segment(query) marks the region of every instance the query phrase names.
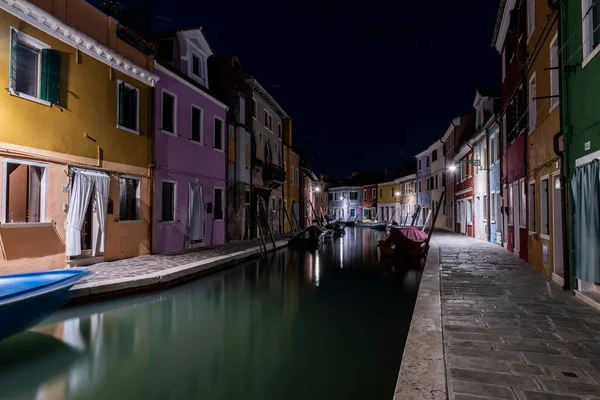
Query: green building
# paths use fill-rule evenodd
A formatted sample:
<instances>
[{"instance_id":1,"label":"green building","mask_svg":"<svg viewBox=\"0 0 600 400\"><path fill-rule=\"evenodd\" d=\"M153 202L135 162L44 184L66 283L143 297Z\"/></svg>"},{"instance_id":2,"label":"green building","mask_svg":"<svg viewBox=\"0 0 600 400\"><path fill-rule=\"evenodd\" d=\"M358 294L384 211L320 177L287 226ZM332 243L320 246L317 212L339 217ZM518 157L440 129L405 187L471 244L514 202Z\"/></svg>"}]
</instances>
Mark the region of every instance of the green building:
<instances>
[{"instance_id":1,"label":"green building","mask_svg":"<svg viewBox=\"0 0 600 400\"><path fill-rule=\"evenodd\" d=\"M571 288L577 288L577 295L596 300L600 298L600 203L599 196L600 168L600 3L595 0L571 0L554 2L560 9L560 21L559 32L560 38L561 100L561 127L563 139L563 171L566 182L565 189L569 197L569 206L566 212L569 231L569 246L568 250L571 280ZM560 147L555 139L556 147Z\"/></svg>"}]
</instances>

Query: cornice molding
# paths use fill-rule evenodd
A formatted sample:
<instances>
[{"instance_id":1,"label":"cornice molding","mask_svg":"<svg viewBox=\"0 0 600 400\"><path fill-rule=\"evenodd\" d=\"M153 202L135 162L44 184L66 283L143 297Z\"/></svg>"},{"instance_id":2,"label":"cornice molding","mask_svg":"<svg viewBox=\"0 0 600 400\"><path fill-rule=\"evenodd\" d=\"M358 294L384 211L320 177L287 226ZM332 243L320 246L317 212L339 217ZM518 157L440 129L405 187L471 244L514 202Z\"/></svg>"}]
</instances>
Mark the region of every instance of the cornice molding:
<instances>
[{"instance_id":1,"label":"cornice molding","mask_svg":"<svg viewBox=\"0 0 600 400\"><path fill-rule=\"evenodd\" d=\"M160 78L151 72L137 65L118 53L101 44L87 35L68 25L62 21L31 3L24 0L0 0L0 8L35 27L45 33L50 35L72 47L141 82L153 87Z\"/></svg>"}]
</instances>

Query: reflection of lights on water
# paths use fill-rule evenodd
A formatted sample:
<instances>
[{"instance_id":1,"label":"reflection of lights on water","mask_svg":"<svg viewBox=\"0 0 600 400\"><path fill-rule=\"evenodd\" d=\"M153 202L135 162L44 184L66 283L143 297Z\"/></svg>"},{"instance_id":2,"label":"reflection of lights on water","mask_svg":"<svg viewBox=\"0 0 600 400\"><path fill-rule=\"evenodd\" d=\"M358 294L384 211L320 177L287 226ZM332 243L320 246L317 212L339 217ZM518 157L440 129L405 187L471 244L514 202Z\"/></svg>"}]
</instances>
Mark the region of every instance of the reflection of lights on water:
<instances>
[{"instance_id":1,"label":"reflection of lights on water","mask_svg":"<svg viewBox=\"0 0 600 400\"><path fill-rule=\"evenodd\" d=\"M309 263L308 261L309 268L308 272L309 280L311 283L313 280L313 255L311 254L309 254Z\"/></svg>"},{"instance_id":2,"label":"reflection of lights on water","mask_svg":"<svg viewBox=\"0 0 600 400\"><path fill-rule=\"evenodd\" d=\"M340 238L340 267L344 268L343 267L343 238Z\"/></svg>"},{"instance_id":3,"label":"reflection of lights on water","mask_svg":"<svg viewBox=\"0 0 600 400\"><path fill-rule=\"evenodd\" d=\"M316 287L318 287L320 282L320 261L318 253L317 253L315 257L315 283Z\"/></svg>"}]
</instances>

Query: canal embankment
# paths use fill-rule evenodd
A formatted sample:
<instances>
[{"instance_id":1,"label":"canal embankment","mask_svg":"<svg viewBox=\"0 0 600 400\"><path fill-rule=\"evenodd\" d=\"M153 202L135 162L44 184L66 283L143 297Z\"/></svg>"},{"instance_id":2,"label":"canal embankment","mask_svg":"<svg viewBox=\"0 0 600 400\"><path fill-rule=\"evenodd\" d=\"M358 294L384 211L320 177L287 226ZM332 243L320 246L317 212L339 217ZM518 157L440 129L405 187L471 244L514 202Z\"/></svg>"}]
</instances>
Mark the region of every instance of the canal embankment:
<instances>
[{"instance_id":1,"label":"canal embankment","mask_svg":"<svg viewBox=\"0 0 600 400\"><path fill-rule=\"evenodd\" d=\"M441 313L440 284L440 247L433 238L424 268L405 346L393 400L406 400L443 399L447 398L447 387L444 355Z\"/></svg>"},{"instance_id":2,"label":"canal embankment","mask_svg":"<svg viewBox=\"0 0 600 400\"><path fill-rule=\"evenodd\" d=\"M143 256L110 262L104 262L86 267L92 273L90 277L73 286L69 305L117 297L144 291L161 289L206 275L247 260L263 255L264 251L259 241L240 242L194 251ZM267 250L279 249L288 246L288 237L278 237L275 243L267 243Z\"/></svg>"}]
</instances>

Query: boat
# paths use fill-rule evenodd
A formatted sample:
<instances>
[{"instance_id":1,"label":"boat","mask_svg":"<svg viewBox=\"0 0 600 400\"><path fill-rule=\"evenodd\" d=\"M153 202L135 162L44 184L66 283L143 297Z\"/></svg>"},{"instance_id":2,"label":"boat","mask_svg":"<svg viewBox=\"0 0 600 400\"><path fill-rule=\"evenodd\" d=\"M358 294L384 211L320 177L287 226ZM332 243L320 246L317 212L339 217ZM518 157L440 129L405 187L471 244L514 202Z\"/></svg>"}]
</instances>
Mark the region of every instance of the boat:
<instances>
[{"instance_id":1,"label":"boat","mask_svg":"<svg viewBox=\"0 0 600 400\"><path fill-rule=\"evenodd\" d=\"M327 230L331 230L334 232L334 236L341 236L345 234L345 224L340 222L336 222L326 225L325 228Z\"/></svg>"},{"instance_id":2,"label":"boat","mask_svg":"<svg viewBox=\"0 0 600 400\"><path fill-rule=\"evenodd\" d=\"M393 227L390 229L390 233L386 238L379 240L379 245L382 255L391 255L397 253L415 257L423 256L428 251L428 239L429 235L421 230L413 226L405 228L397 227Z\"/></svg>"},{"instance_id":3,"label":"boat","mask_svg":"<svg viewBox=\"0 0 600 400\"><path fill-rule=\"evenodd\" d=\"M371 226L369 227L372 229L380 231L385 231L387 228L387 224L385 223L378 223Z\"/></svg>"},{"instance_id":4,"label":"boat","mask_svg":"<svg viewBox=\"0 0 600 400\"><path fill-rule=\"evenodd\" d=\"M323 238L324 230L318 226L312 225L307 228L299 233L290 240L290 245L298 247L318 248Z\"/></svg>"},{"instance_id":5,"label":"boat","mask_svg":"<svg viewBox=\"0 0 600 400\"><path fill-rule=\"evenodd\" d=\"M69 297L69 288L90 272L84 269L64 269L58 270L0 276L0 340L32 327L46 318L62 305Z\"/></svg>"}]
</instances>

